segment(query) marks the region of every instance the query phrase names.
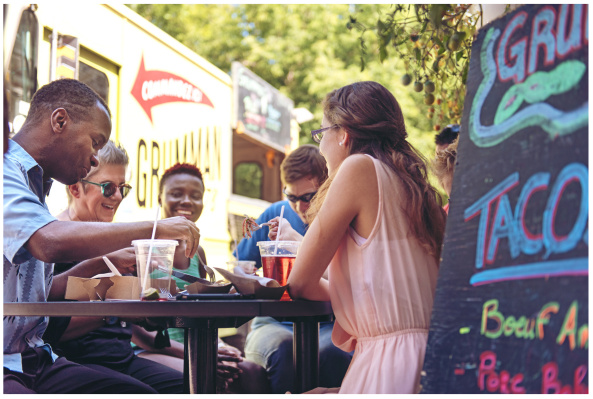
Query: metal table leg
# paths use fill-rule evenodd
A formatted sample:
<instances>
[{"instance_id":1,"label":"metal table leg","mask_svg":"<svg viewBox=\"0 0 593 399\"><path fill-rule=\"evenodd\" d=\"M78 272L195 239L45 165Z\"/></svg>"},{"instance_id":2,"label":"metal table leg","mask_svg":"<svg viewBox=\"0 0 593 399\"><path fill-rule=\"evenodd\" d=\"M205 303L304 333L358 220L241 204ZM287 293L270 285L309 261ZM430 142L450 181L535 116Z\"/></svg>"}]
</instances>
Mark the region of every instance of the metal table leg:
<instances>
[{"instance_id":1,"label":"metal table leg","mask_svg":"<svg viewBox=\"0 0 593 399\"><path fill-rule=\"evenodd\" d=\"M295 372L295 393L302 393L319 386L319 323L315 321L298 321L293 323L293 360Z\"/></svg>"},{"instance_id":2,"label":"metal table leg","mask_svg":"<svg viewBox=\"0 0 593 399\"><path fill-rule=\"evenodd\" d=\"M218 332L216 328L205 326L206 327L187 328L187 357L189 380L189 393L216 394L217 348Z\"/></svg>"}]
</instances>

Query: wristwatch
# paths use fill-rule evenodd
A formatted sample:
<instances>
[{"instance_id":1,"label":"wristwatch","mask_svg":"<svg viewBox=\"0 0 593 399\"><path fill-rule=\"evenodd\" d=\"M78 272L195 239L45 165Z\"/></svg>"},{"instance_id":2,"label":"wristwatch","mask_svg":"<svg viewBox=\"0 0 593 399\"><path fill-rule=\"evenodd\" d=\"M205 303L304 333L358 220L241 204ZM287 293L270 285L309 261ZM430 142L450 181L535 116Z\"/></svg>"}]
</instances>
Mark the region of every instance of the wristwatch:
<instances>
[{"instance_id":1,"label":"wristwatch","mask_svg":"<svg viewBox=\"0 0 593 399\"><path fill-rule=\"evenodd\" d=\"M119 318L115 316L107 316L103 318L105 325L110 326L112 326L118 324L119 320Z\"/></svg>"}]
</instances>

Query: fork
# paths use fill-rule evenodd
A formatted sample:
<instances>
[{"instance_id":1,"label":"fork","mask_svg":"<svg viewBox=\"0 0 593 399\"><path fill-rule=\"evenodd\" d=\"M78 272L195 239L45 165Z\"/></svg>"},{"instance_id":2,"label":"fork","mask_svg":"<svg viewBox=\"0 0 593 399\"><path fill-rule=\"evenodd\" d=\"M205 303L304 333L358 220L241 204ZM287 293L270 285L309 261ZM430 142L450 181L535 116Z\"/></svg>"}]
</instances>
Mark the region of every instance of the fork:
<instances>
[{"instance_id":1,"label":"fork","mask_svg":"<svg viewBox=\"0 0 593 399\"><path fill-rule=\"evenodd\" d=\"M258 230L264 227L265 226L270 226L272 225L268 222L266 222L255 226L251 229L249 229L253 232Z\"/></svg>"},{"instance_id":2,"label":"fork","mask_svg":"<svg viewBox=\"0 0 593 399\"><path fill-rule=\"evenodd\" d=\"M213 269L207 265L203 261L199 255L197 256L201 259L200 260L204 266L207 273L209 277L209 279L211 283L215 283L216 281L215 275Z\"/></svg>"},{"instance_id":3,"label":"fork","mask_svg":"<svg viewBox=\"0 0 593 399\"><path fill-rule=\"evenodd\" d=\"M252 232L256 231L264 227L264 226L268 226L268 228L271 224L269 222L265 222L265 223L258 224L254 223L255 225L254 227L249 230ZM247 215L245 214L244 217L252 219Z\"/></svg>"},{"instance_id":4,"label":"fork","mask_svg":"<svg viewBox=\"0 0 593 399\"><path fill-rule=\"evenodd\" d=\"M167 289L163 288L159 288L159 290L162 294L166 294L169 299L173 299L174 298L172 294Z\"/></svg>"}]
</instances>

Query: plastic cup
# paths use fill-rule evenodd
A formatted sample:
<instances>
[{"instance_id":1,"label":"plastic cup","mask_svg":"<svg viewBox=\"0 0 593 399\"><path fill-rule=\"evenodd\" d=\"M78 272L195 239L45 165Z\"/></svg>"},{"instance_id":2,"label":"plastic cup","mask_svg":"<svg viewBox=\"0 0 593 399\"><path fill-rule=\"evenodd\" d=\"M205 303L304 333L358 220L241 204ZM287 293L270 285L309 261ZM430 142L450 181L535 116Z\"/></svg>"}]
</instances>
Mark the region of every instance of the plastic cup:
<instances>
[{"instance_id":1,"label":"plastic cup","mask_svg":"<svg viewBox=\"0 0 593 399\"><path fill-rule=\"evenodd\" d=\"M250 261L245 260L241 261L230 261L226 262L227 266L227 270L234 273L234 269L238 266L240 266L245 273L248 274L255 274L257 270L255 261Z\"/></svg>"},{"instance_id":2,"label":"plastic cup","mask_svg":"<svg viewBox=\"0 0 593 399\"><path fill-rule=\"evenodd\" d=\"M174 256L176 247L179 241L157 239L153 240L147 239L145 240L135 240L131 242L135 249L137 273L142 288L140 299L144 299L144 295L149 288L155 288L158 292L159 296L158 300L168 300L170 293L170 287ZM149 251L151 249L150 264L147 271L147 264Z\"/></svg>"},{"instance_id":3,"label":"plastic cup","mask_svg":"<svg viewBox=\"0 0 593 399\"><path fill-rule=\"evenodd\" d=\"M261 241L256 243L259 248L262 261L262 266L264 277L273 279L283 286L287 285L287 281L295 261L298 249L301 243L300 241ZM286 301L291 300L287 290L280 299Z\"/></svg>"}]
</instances>

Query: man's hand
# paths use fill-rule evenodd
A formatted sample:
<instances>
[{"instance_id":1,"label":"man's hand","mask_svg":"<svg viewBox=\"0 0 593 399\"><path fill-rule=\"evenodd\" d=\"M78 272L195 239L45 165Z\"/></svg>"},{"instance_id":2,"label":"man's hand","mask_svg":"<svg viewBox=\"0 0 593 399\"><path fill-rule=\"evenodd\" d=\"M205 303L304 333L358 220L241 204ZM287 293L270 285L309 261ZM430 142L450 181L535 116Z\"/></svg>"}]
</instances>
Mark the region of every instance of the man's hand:
<instances>
[{"instance_id":1,"label":"man's hand","mask_svg":"<svg viewBox=\"0 0 593 399\"><path fill-rule=\"evenodd\" d=\"M304 237L293 229L290 223L286 218L282 218L282 227L280 230L280 235L279 240L284 241L302 241ZM267 222L270 223L268 236L270 240L275 241L277 237L280 217L276 217Z\"/></svg>"},{"instance_id":2,"label":"man's hand","mask_svg":"<svg viewBox=\"0 0 593 399\"><path fill-rule=\"evenodd\" d=\"M217 371L217 384L220 391L225 392L228 387L228 385L238 378L242 371L236 364L243 361L239 350L231 346L223 346L218 348Z\"/></svg>"},{"instance_id":3,"label":"man's hand","mask_svg":"<svg viewBox=\"0 0 593 399\"><path fill-rule=\"evenodd\" d=\"M186 257L191 258L194 256L199 246L200 234L199 230L195 224L189 220L180 216L159 220L157 224L156 234L156 238L163 239L169 239L186 240L186 249L185 253Z\"/></svg>"},{"instance_id":4,"label":"man's hand","mask_svg":"<svg viewBox=\"0 0 593 399\"><path fill-rule=\"evenodd\" d=\"M111 253L106 255L106 256L116 267L121 274L133 273L136 269L136 257L134 247L128 247Z\"/></svg>"}]
</instances>

